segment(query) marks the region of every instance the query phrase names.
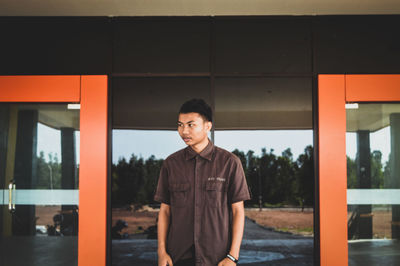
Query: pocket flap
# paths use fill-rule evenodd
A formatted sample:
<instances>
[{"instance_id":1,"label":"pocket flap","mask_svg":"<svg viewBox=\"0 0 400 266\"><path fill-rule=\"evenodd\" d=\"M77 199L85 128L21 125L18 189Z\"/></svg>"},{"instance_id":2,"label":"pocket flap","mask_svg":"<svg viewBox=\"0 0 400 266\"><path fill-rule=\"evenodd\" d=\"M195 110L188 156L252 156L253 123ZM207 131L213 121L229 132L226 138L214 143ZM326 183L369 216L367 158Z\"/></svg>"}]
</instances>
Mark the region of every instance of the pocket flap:
<instances>
[{"instance_id":1,"label":"pocket flap","mask_svg":"<svg viewBox=\"0 0 400 266\"><path fill-rule=\"evenodd\" d=\"M170 191L187 191L189 188L189 183L174 183L170 184Z\"/></svg>"}]
</instances>

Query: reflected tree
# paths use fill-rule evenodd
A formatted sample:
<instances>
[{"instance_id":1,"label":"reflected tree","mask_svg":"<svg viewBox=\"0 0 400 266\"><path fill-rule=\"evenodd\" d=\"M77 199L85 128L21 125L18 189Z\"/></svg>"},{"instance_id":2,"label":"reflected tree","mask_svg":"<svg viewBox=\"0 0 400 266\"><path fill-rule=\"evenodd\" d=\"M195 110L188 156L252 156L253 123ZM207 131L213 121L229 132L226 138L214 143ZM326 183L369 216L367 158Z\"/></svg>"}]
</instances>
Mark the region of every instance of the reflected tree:
<instances>
[{"instance_id":1,"label":"reflected tree","mask_svg":"<svg viewBox=\"0 0 400 266\"><path fill-rule=\"evenodd\" d=\"M390 188L390 182L388 177L390 176L390 160L384 164L382 161L382 152L378 150L374 150L370 155L371 165L371 188L379 189L380 188ZM352 189L359 188L359 182L357 176L357 163L358 157L354 160L347 156L347 188Z\"/></svg>"},{"instance_id":2,"label":"reflected tree","mask_svg":"<svg viewBox=\"0 0 400 266\"><path fill-rule=\"evenodd\" d=\"M240 160L243 166L245 172L247 183L251 191L252 199L246 202L246 206L262 204L264 206L277 205L305 205L312 206L314 202L314 181L313 150L312 146L308 146L295 162L290 148L284 150L280 156L275 155L273 149L261 148L261 156L256 156L254 151L250 150L246 153L235 148L233 152ZM124 157L120 159L117 164L112 164L112 203L114 207L123 205L136 204L142 205L154 203L153 198L163 159L156 159L153 155L145 160L132 154L128 162Z\"/></svg>"},{"instance_id":3,"label":"reflected tree","mask_svg":"<svg viewBox=\"0 0 400 266\"><path fill-rule=\"evenodd\" d=\"M61 189L61 163L58 158L57 154L54 155L51 153L48 154L48 161L45 160L45 156L43 151L40 151L38 156L36 160L37 162L37 178L38 176L36 187L38 189Z\"/></svg>"}]
</instances>

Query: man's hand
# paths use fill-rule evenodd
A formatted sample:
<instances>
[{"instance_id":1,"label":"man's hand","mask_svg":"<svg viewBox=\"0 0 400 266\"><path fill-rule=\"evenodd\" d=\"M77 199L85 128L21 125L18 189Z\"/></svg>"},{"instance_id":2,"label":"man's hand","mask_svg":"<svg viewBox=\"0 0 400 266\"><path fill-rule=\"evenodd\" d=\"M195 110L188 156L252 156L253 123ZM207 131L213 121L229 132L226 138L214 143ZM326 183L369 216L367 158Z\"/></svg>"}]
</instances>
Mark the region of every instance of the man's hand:
<instances>
[{"instance_id":1,"label":"man's hand","mask_svg":"<svg viewBox=\"0 0 400 266\"><path fill-rule=\"evenodd\" d=\"M158 254L158 266L173 266L172 260L170 256L165 252L163 252Z\"/></svg>"},{"instance_id":2,"label":"man's hand","mask_svg":"<svg viewBox=\"0 0 400 266\"><path fill-rule=\"evenodd\" d=\"M217 266L236 266L236 263L235 263L231 260L229 258L225 258L217 264L219 265Z\"/></svg>"},{"instance_id":3,"label":"man's hand","mask_svg":"<svg viewBox=\"0 0 400 266\"><path fill-rule=\"evenodd\" d=\"M169 204L161 203L160 209L158 217L157 229L158 241L158 251L157 249L158 257L158 266L171 266L173 265L172 260L168 253L166 251L166 238L169 226L170 220L170 208Z\"/></svg>"}]
</instances>

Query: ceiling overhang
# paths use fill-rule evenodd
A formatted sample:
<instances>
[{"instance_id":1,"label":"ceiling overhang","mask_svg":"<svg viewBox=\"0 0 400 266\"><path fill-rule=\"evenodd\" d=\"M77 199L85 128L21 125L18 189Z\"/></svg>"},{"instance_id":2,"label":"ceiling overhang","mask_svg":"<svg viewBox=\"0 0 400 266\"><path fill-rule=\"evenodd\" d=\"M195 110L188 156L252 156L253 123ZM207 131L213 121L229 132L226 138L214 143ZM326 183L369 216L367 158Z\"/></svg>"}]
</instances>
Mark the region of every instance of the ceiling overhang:
<instances>
[{"instance_id":1,"label":"ceiling overhang","mask_svg":"<svg viewBox=\"0 0 400 266\"><path fill-rule=\"evenodd\" d=\"M116 0L22 0L18 1L14 0L2 0L0 4L0 16L246 16L269 15L341 15L400 14L400 1L396 0L354 0L352 1L344 0L229 0Z\"/></svg>"}]
</instances>

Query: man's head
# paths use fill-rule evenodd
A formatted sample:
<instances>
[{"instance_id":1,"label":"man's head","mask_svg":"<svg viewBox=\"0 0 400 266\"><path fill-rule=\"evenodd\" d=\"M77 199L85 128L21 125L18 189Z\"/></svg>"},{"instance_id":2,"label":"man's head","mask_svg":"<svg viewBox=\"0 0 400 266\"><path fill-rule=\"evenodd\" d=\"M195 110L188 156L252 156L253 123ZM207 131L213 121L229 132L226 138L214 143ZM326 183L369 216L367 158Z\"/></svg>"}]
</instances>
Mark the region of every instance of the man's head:
<instances>
[{"instance_id":1,"label":"man's head","mask_svg":"<svg viewBox=\"0 0 400 266\"><path fill-rule=\"evenodd\" d=\"M212 126L212 111L210 107L204 100L200 99L193 99L184 103L181 107L179 111L178 122L178 131L180 135L186 144L192 146L200 143L204 143L208 140L207 133L211 130Z\"/></svg>"}]
</instances>

